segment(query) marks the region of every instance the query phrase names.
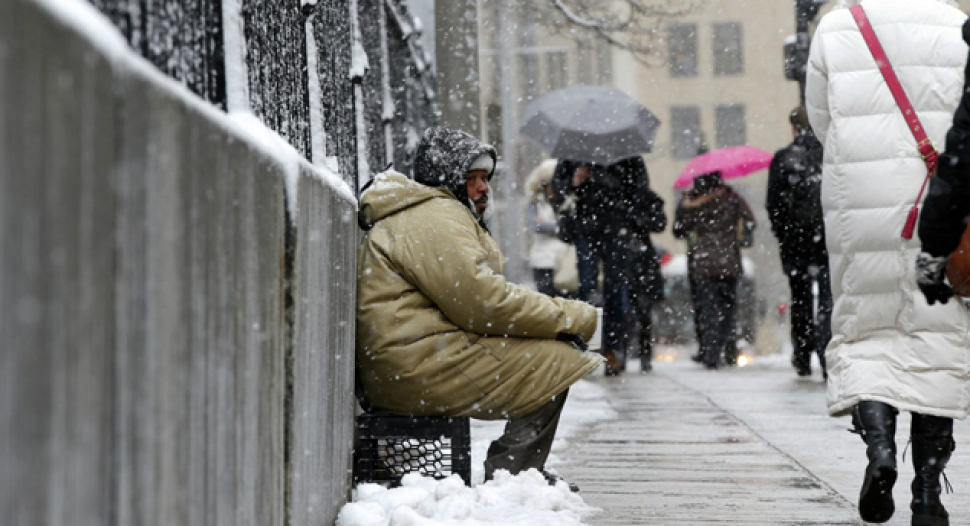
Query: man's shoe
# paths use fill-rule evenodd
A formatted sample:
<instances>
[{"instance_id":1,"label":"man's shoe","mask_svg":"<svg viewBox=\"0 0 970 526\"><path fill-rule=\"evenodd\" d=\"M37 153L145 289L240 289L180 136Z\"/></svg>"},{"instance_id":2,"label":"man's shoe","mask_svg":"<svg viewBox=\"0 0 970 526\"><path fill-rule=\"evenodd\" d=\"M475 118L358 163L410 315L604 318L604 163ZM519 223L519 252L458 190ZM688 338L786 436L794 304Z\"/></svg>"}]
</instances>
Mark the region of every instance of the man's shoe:
<instances>
[{"instance_id":1,"label":"man's shoe","mask_svg":"<svg viewBox=\"0 0 970 526\"><path fill-rule=\"evenodd\" d=\"M699 353L690 356L690 359L696 363L702 363L705 361L704 360L703 356Z\"/></svg>"},{"instance_id":2,"label":"man's shoe","mask_svg":"<svg viewBox=\"0 0 970 526\"><path fill-rule=\"evenodd\" d=\"M810 364L810 359L803 359L796 355L793 355L791 361L792 366L795 368L797 376L804 377L811 376L812 372Z\"/></svg>"},{"instance_id":3,"label":"man's shoe","mask_svg":"<svg viewBox=\"0 0 970 526\"><path fill-rule=\"evenodd\" d=\"M603 355L606 360L604 366L605 376L618 376L623 372L623 368L615 351L608 349L603 352Z\"/></svg>"},{"instance_id":4,"label":"man's shoe","mask_svg":"<svg viewBox=\"0 0 970 526\"><path fill-rule=\"evenodd\" d=\"M647 373L652 371L653 369L651 361L642 357L641 356L640 371L643 373Z\"/></svg>"},{"instance_id":5,"label":"man's shoe","mask_svg":"<svg viewBox=\"0 0 970 526\"><path fill-rule=\"evenodd\" d=\"M560 481L566 483L570 491L574 493L578 493L581 489L575 483L567 481L558 475L545 470L543 470L542 474L546 479L550 486L554 486Z\"/></svg>"}]
</instances>

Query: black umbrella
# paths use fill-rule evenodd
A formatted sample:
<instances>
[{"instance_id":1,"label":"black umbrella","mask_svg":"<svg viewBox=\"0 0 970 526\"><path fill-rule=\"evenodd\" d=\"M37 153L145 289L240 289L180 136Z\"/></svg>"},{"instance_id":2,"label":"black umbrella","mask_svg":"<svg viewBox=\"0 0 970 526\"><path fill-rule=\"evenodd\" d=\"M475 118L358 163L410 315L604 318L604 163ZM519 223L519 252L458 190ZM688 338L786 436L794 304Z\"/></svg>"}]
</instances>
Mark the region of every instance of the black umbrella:
<instances>
[{"instance_id":1,"label":"black umbrella","mask_svg":"<svg viewBox=\"0 0 970 526\"><path fill-rule=\"evenodd\" d=\"M527 104L524 110L523 124L519 132L535 141L554 158L593 162L601 164L611 164L617 161L651 151L660 121L649 111L628 95L616 89L600 87L574 86L549 93Z\"/></svg>"}]
</instances>

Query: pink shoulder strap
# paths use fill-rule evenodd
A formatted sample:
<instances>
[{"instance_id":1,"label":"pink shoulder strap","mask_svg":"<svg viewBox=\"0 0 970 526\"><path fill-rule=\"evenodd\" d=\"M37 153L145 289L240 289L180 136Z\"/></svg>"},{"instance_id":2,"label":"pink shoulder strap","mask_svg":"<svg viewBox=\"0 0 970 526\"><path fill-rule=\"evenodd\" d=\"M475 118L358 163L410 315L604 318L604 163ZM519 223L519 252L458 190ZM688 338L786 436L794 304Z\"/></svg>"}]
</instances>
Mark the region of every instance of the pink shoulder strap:
<instances>
[{"instance_id":1,"label":"pink shoulder strap","mask_svg":"<svg viewBox=\"0 0 970 526\"><path fill-rule=\"evenodd\" d=\"M885 53L861 5L854 5L850 10L875 61L882 75L916 140L919 153L927 167L928 172L915 202L909 213L902 235L906 239L911 239L915 228L919 213L918 206L921 200L927 184L933 174L939 155L926 134L917 114L908 98Z\"/></svg>"}]
</instances>

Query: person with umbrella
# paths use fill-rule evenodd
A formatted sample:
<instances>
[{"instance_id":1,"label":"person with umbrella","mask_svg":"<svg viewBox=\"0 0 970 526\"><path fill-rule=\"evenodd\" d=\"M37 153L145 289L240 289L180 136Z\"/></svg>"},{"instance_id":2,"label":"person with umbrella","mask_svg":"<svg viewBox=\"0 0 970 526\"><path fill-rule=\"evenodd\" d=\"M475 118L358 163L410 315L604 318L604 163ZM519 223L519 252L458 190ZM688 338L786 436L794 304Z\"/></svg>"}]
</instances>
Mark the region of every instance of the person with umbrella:
<instances>
[{"instance_id":1,"label":"person with umbrella","mask_svg":"<svg viewBox=\"0 0 970 526\"><path fill-rule=\"evenodd\" d=\"M660 121L638 102L619 90L600 87L574 86L546 94L525 106L521 132L547 150L552 157L560 159L552 183L558 201L574 201L560 223L560 236L571 237L577 248L580 283L579 297L588 301L596 288L599 263L604 263L603 320L603 354L607 358L606 375L621 374L625 362L627 341L624 305L628 305L631 277L631 244L635 230L640 230L639 238L649 240L649 232L662 231L666 223L662 200L649 190L646 167L640 155L651 151ZM650 249L642 251L648 258L653 252L651 244Z\"/></svg>"},{"instance_id":2,"label":"person with umbrella","mask_svg":"<svg viewBox=\"0 0 970 526\"><path fill-rule=\"evenodd\" d=\"M602 353L606 359L605 373L609 376L619 375L623 371L629 341L624 306L630 302L630 284L634 281L632 245L637 242L638 258L657 258L649 239L649 233L662 231L666 224L662 199L649 189L649 181L645 164L641 157L635 156L607 166L563 159L558 163L553 179L553 189L560 203L570 197L576 201L564 225L577 250L579 281L579 299L589 301L597 284L600 261L603 265L603 332ZM657 281L651 278L643 281L653 286ZM659 263L654 268L659 277Z\"/></svg>"},{"instance_id":3,"label":"person with umbrella","mask_svg":"<svg viewBox=\"0 0 970 526\"><path fill-rule=\"evenodd\" d=\"M693 179L693 189L685 192L676 210L673 231L675 237L688 240L688 272L694 309L699 351L694 359L705 364L708 369L718 369L723 354L727 363L734 363L737 353L734 339L736 332L736 301L738 280L742 272L740 248L744 237L755 228L754 216L745 200L722 181L722 171L703 173Z\"/></svg>"}]
</instances>

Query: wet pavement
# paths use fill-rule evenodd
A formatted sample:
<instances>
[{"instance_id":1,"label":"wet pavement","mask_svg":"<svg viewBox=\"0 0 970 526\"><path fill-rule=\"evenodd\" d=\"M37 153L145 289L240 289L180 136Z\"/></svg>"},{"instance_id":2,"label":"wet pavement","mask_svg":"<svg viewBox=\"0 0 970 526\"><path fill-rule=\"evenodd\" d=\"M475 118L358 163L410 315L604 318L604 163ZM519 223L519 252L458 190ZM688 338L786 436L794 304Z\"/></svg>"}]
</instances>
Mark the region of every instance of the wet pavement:
<instances>
[{"instance_id":1,"label":"wet pavement","mask_svg":"<svg viewBox=\"0 0 970 526\"><path fill-rule=\"evenodd\" d=\"M799 379L783 356L755 357L749 366L708 371L688 361L686 350L669 350L659 357L674 360L670 363L657 361L652 373L640 374L637 362L631 361L624 376L606 379L599 370L587 378L609 390L617 419L599 423L570 440L571 446L557 453L562 462L555 467L564 477L581 485L584 501L604 511L586 522L595 525L743 524L748 525L865 525L857 516L856 503L865 463L864 443L848 431L849 417L834 419L825 414L824 383L817 371L813 377ZM954 427L958 446L946 472L957 493L943 496L953 525L970 525L970 447L960 447L970 439L970 424L964 421ZM894 490L897 511L888 526L910 525L909 486L913 471L908 454L904 463L900 458L900 477ZM909 432L909 416L901 413L897 434L898 451L903 452Z\"/></svg>"}]
</instances>

